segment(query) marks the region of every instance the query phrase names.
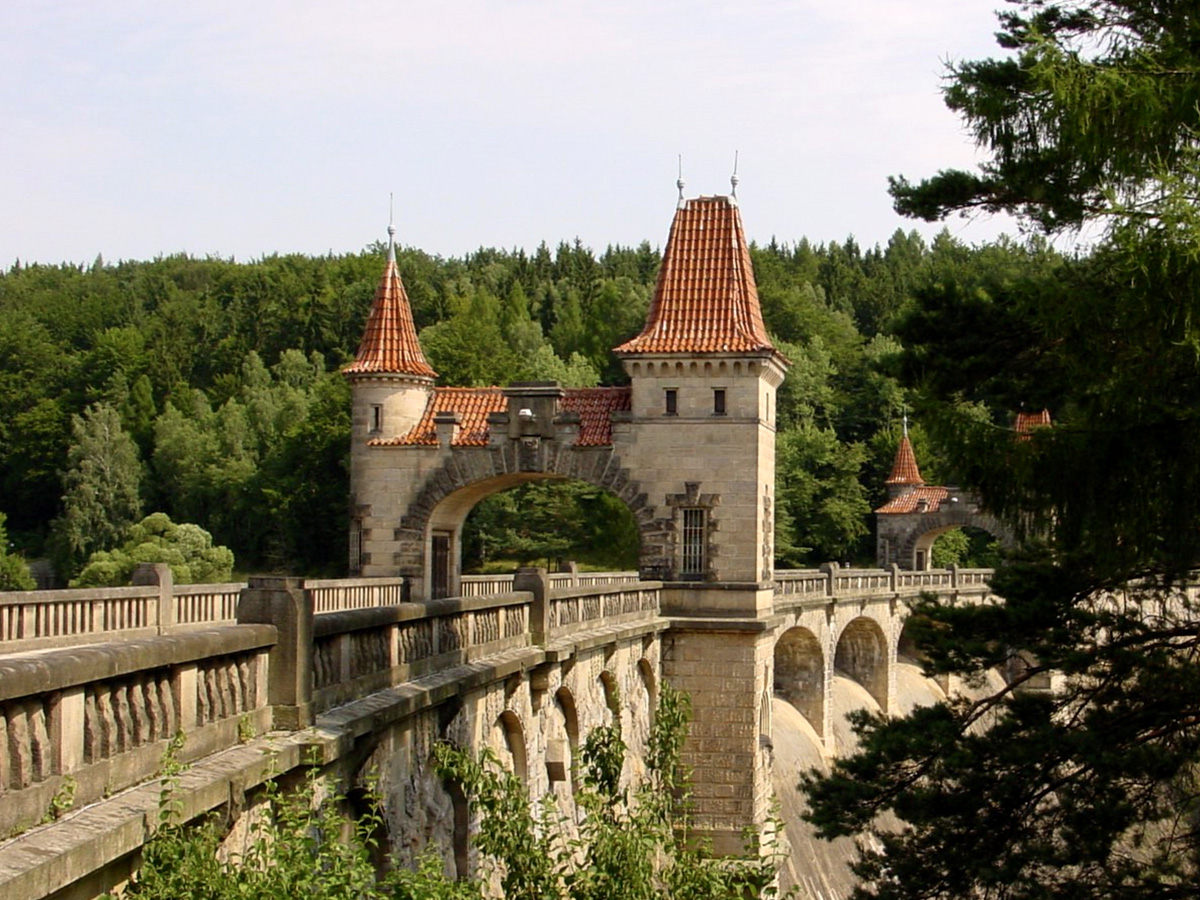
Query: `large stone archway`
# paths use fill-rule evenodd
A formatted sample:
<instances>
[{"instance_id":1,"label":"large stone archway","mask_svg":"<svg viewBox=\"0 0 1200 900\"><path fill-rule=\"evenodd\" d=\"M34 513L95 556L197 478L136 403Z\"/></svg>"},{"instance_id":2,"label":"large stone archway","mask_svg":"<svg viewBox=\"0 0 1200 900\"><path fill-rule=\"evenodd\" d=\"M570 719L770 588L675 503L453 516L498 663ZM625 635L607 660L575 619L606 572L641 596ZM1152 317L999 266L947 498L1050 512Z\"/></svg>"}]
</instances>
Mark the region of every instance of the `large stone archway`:
<instances>
[{"instance_id":1,"label":"large stone archway","mask_svg":"<svg viewBox=\"0 0 1200 900\"><path fill-rule=\"evenodd\" d=\"M414 597L428 596L433 585L424 583L425 577L434 578L439 569L438 554L445 552L451 556L450 581L456 586L462 527L470 510L487 496L536 480L578 480L602 489L621 500L628 507L638 527L640 542L639 569L644 577L657 577L671 552L673 522L656 519L643 491L635 480L631 479L612 447L575 447L558 440L543 441L536 437L498 443L487 447L454 447L446 454L440 466L428 474L396 530L396 563L400 573L410 580Z\"/></svg>"}]
</instances>

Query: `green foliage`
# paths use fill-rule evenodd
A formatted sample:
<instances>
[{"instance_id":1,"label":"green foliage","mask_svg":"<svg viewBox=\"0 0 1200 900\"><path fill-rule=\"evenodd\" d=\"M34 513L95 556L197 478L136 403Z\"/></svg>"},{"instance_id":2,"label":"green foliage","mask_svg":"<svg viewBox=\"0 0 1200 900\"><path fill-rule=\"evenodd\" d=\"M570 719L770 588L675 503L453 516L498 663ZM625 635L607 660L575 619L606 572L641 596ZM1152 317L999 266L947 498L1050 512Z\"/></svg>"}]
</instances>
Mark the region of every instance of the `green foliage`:
<instances>
[{"instance_id":1,"label":"green foliage","mask_svg":"<svg viewBox=\"0 0 1200 900\"><path fill-rule=\"evenodd\" d=\"M434 749L438 775L459 784L480 822L473 843L493 869L472 879L452 880L431 847L412 868L393 866L380 871L372 860L382 822L377 800L369 796L364 813L351 822L340 811L340 797L324 792L316 766L310 767L299 789L283 790L277 781L269 781L246 809L252 825L243 847L222 847L227 836L214 816L195 824L183 824L177 791L183 767L177 762L183 736L177 735L164 756L158 827L143 849L141 865L124 895L152 900L311 897L320 900L479 900L494 896L520 900L740 900L776 896L775 877L780 855L778 822L772 822L765 836L748 835L746 856L714 860L692 839L687 816L688 781L679 761L691 714L687 697L664 686L648 745L646 777L635 783L625 777L627 749L618 724L595 729L581 748L581 787L575 799L583 814L576 831L550 798L541 807L530 803L525 785L487 752L477 758L442 743Z\"/></svg>"},{"instance_id":2,"label":"green foliage","mask_svg":"<svg viewBox=\"0 0 1200 900\"><path fill-rule=\"evenodd\" d=\"M232 576L234 557L228 547L213 545L211 534L193 523L174 524L166 514L158 512L129 527L121 547L93 553L79 575L71 583L72 588L128 585L135 569L140 563L168 563L175 583L180 584L228 582Z\"/></svg>"},{"instance_id":3,"label":"green foliage","mask_svg":"<svg viewBox=\"0 0 1200 900\"><path fill-rule=\"evenodd\" d=\"M73 441L67 455L68 468L64 475L63 513L55 524L62 560L71 569L95 551L116 546L127 528L140 518L142 510L140 491L142 467L135 444L122 427L119 415L112 406L97 404L88 408L83 415L72 417Z\"/></svg>"},{"instance_id":4,"label":"green foliage","mask_svg":"<svg viewBox=\"0 0 1200 900\"><path fill-rule=\"evenodd\" d=\"M339 811L337 796L322 797L316 768L311 768L299 790L284 791L275 780L268 782L245 815L253 817L246 848L220 853L224 834L216 816L194 825L178 822L178 805L173 796L179 774L169 774L164 784L158 828L143 849L141 865L124 895L152 900L176 900L181 897L226 900L302 896L322 900L386 900L427 895L410 892L430 880L419 875L400 879L406 886L402 891L387 878L378 879L371 856L378 815L369 813L350 824ZM451 892L428 895L452 898L471 896Z\"/></svg>"},{"instance_id":5,"label":"green foliage","mask_svg":"<svg viewBox=\"0 0 1200 900\"><path fill-rule=\"evenodd\" d=\"M594 729L580 749L581 789L574 795L582 816L576 837L570 837L564 816L550 797L539 809L530 804L524 784L486 752L477 758L443 743L434 750L440 776L458 782L480 822L475 845L494 869L504 898L595 900L627 900L773 897L776 893L774 879L781 852L771 836L760 851L757 834L748 837L746 857L715 860L706 855L690 831L688 815L688 779L680 764L680 753L691 713L686 696L663 686L649 742L645 780L633 782L624 777L627 751L618 722Z\"/></svg>"},{"instance_id":6,"label":"green foliage","mask_svg":"<svg viewBox=\"0 0 1200 900\"><path fill-rule=\"evenodd\" d=\"M0 511L0 591L32 590L36 588L36 583L30 572L28 567L22 558L10 552L10 546L5 525L6 517L4 513Z\"/></svg>"},{"instance_id":7,"label":"green foliage","mask_svg":"<svg viewBox=\"0 0 1200 900\"><path fill-rule=\"evenodd\" d=\"M1049 232L1089 225L1098 242L1089 256L1063 259L1038 242L990 247L988 267L958 253L943 253L896 330L906 347L901 368L948 466L1031 543L991 583L1003 603L959 608L922 600L908 621L933 671L977 679L993 667L1009 675L1010 685L893 718L858 716L860 750L836 762L829 778L807 777L813 820L826 836L869 831L857 867L862 897L1113 900L1129 897L1191 897L1200 874L1200 676L1195 599L1185 591L1200 558L1200 462L1190 450L1200 436L1200 226L1195 209L1200 13L1193 5L1142 0L1071 0L1017 4L1001 16L1005 58L961 63L951 70L947 96L990 155L979 176L949 171L915 186L899 180L893 189L900 210L930 217L957 209L1007 209ZM1032 411L1050 407L1055 425L1025 436L1013 433L1010 414L1023 403ZM900 828L879 825L885 812L899 817Z\"/></svg>"},{"instance_id":8,"label":"green foliage","mask_svg":"<svg viewBox=\"0 0 1200 900\"><path fill-rule=\"evenodd\" d=\"M536 563L553 564L569 559L615 571L636 568L640 539L637 523L624 503L609 493L582 482L541 481L529 483L488 497L472 510L464 526L464 567L481 568L493 559L514 560L523 565Z\"/></svg>"}]
</instances>

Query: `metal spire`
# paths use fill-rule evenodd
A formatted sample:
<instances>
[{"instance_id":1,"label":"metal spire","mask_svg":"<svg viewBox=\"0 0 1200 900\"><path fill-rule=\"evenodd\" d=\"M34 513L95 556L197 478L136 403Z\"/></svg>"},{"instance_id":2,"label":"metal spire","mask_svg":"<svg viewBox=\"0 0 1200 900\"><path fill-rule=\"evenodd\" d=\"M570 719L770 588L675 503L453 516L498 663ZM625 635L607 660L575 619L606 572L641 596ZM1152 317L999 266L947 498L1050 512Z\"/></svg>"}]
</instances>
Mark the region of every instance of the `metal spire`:
<instances>
[{"instance_id":1,"label":"metal spire","mask_svg":"<svg viewBox=\"0 0 1200 900\"><path fill-rule=\"evenodd\" d=\"M738 161L738 151L735 150L735 157L733 171L730 181L731 181L731 199L736 206L737 198L737 193L736 193L739 180L737 173Z\"/></svg>"},{"instance_id":2,"label":"metal spire","mask_svg":"<svg viewBox=\"0 0 1200 900\"><path fill-rule=\"evenodd\" d=\"M396 261L394 236L396 231L393 222L394 212L393 208L394 202L394 194L389 192L389 223L387 231L389 237L388 258L388 262L394 264Z\"/></svg>"},{"instance_id":3,"label":"metal spire","mask_svg":"<svg viewBox=\"0 0 1200 900\"><path fill-rule=\"evenodd\" d=\"M682 155L680 154L678 158L678 175L677 186L679 193L677 206L682 209L685 205L684 192L685 183L682 176Z\"/></svg>"}]
</instances>

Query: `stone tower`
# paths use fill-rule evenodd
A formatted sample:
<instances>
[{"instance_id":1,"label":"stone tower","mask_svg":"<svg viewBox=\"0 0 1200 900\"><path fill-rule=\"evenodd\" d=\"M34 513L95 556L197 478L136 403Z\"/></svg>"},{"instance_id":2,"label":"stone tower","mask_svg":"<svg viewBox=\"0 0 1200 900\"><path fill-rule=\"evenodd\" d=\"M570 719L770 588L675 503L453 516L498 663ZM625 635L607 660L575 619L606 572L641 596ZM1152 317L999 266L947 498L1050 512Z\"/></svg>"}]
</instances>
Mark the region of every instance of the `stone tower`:
<instances>
[{"instance_id":1,"label":"stone tower","mask_svg":"<svg viewBox=\"0 0 1200 900\"><path fill-rule=\"evenodd\" d=\"M352 395L350 564L350 574L391 575L391 560L376 550L373 557L364 553L364 538L376 524L372 498L387 479L386 460L369 451L373 443L388 435L406 434L416 426L433 396L436 373L426 361L419 344L409 301L397 268L393 226L388 225L389 244L386 264L376 292L355 360L342 370L350 385Z\"/></svg>"},{"instance_id":2,"label":"stone tower","mask_svg":"<svg viewBox=\"0 0 1200 900\"><path fill-rule=\"evenodd\" d=\"M710 836L718 853L739 851L742 826L763 821L770 796L769 723L773 639L768 621L773 605L773 531L776 393L787 366L766 333L738 207L733 197L713 196L680 201L670 233L646 326L639 335L615 349L633 386L629 442L620 452L645 493L657 503L670 535L657 577L665 580L663 612L673 618L663 651L663 678L692 697L694 719L684 761L692 768L696 787L696 825Z\"/></svg>"}]
</instances>

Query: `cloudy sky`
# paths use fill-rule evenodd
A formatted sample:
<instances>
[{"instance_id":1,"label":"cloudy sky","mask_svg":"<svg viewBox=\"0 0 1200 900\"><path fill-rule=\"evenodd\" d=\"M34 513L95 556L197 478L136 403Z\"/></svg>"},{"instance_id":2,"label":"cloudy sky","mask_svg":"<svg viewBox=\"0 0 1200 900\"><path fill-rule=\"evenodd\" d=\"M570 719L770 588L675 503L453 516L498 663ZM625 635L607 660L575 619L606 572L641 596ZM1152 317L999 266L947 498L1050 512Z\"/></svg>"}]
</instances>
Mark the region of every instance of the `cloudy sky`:
<instances>
[{"instance_id":1,"label":"cloudy sky","mask_svg":"<svg viewBox=\"0 0 1200 900\"><path fill-rule=\"evenodd\" d=\"M391 192L400 242L443 255L459 255L481 246L528 247L578 238L589 246L664 242L676 198L677 159L681 153L687 195L727 193L736 150L743 220L752 239L884 242L897 227L916 227L892 213L885 186L889 173L921 177L946 166L972 166L975 148L938 92L946 61L993 54L996 0L577 0L151 0L38 0L1 4L0 36L0 269L22 262L142 259L175 252L252 259L274 252L352 252L385 235ZM986 241L1011 225L994 219L954 220L947 227L968 242Z\"/></svg>"}]
</instances>

